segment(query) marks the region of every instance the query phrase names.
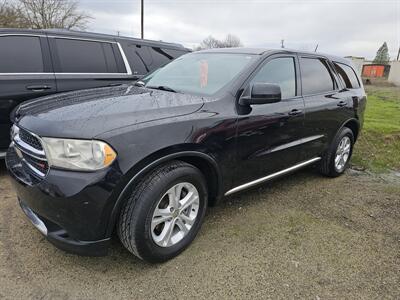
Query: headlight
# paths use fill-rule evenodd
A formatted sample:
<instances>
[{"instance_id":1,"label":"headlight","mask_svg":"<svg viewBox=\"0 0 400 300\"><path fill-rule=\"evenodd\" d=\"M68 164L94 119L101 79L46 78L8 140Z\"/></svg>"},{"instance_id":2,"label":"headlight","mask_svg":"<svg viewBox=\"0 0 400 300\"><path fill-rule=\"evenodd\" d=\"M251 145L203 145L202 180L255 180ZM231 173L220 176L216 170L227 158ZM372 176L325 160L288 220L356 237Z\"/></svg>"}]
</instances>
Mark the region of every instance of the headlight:
<instances>
[{"instance_id":1,"label":"headlight","mask_svg":"<svg viewBox=\"0 0 400 300\"><path fill-rule=\"evenodd\" d=\"M71 170L86 171L93 171L102 169L110 165L116 159L116 153L109 145L101 141L89 140L57 139L59 138L42 138L49 164L52 166Z\"/></svg>"}]
</instances>

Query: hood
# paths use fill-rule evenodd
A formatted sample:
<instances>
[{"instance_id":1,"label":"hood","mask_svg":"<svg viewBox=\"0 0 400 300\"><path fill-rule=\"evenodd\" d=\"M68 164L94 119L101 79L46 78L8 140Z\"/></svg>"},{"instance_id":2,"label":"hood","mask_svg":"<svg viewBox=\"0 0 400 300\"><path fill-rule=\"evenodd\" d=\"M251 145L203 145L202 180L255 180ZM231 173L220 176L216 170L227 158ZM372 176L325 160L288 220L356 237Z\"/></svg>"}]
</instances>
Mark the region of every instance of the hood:
<instances>
[{"instance_id":1,"label":"hood","mask_svg":"<svg viewBox=\"0 0 400 300\"><path fill-rule=\"evenodd\" d=\"M112 130L145 122L190 114L200 109L203 104L203 99L197 96L143 88L132 85L121 85L123 86L92 89L59 94L40 98L23 103L15 110L13 118L19 125L41 136L69 138L84 138L91 139L102 133Z\"/></svg>"}]
</instances>

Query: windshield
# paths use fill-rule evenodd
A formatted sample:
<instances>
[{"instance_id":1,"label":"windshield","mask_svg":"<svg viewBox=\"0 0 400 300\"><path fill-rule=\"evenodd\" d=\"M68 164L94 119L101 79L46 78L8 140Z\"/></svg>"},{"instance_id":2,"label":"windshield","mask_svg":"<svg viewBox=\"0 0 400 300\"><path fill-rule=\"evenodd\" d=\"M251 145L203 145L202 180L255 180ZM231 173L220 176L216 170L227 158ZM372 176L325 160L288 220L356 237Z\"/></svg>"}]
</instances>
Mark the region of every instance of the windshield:
<instances>
[{"instance_id":1,"label":"windshield","mask_svg":"<svg viewBox=\"0 0 400 300\"><path fill-rule=\"evenodd\" d=\"M197 94L206 95L211 95L217 92L227 84L243 70L255 57L254 55L225 53L193 53L182 56L170 63L140 80L149 88L155 88L173 91Z\"/></svg>"}]
</instances>

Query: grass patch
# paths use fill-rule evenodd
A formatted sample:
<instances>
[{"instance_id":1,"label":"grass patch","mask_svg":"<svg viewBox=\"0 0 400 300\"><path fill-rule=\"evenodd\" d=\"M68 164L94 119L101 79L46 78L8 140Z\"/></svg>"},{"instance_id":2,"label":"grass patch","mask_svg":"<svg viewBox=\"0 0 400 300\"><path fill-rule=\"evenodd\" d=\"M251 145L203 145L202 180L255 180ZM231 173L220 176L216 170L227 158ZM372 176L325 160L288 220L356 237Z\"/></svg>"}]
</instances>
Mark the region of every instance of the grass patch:
<instances>
[{"instance_id":1,"label":"grass patch","mask_svg":"<svg viewBox=\"0 0 400 300\"><path fill-rule=\"evenodd\" d=\"M368 97L364 123L364 127L355 147L352 162L357 166L376 172L384 172L390 170L400 170L400 88L390 87L372 87L367 87Z\"/></svg>"}]
</instances>

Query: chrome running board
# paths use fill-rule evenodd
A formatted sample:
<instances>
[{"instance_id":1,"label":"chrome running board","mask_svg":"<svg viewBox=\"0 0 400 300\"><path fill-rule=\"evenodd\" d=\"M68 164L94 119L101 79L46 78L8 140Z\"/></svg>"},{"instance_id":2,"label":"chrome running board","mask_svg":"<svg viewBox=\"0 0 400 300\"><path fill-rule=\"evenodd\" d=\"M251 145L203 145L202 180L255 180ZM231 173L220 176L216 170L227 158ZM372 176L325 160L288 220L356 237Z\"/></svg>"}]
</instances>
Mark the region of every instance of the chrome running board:
<instances>
[{"instance_id":1,"label":"chrome running board","mask_svg":"<svg viewBox=\"0 0 400 300\"><path fill-rule=\"evenodd\" d=\"M321 160L321 157L317 157L310 160L295 165L291 167L277 172L269 175L250 182L244 184L236 187L226 192L225 195L226 196L254 186L260 183L262 183L277 177L291 172L311 164L320 160Z\"/></svg>"}]
</instances>

